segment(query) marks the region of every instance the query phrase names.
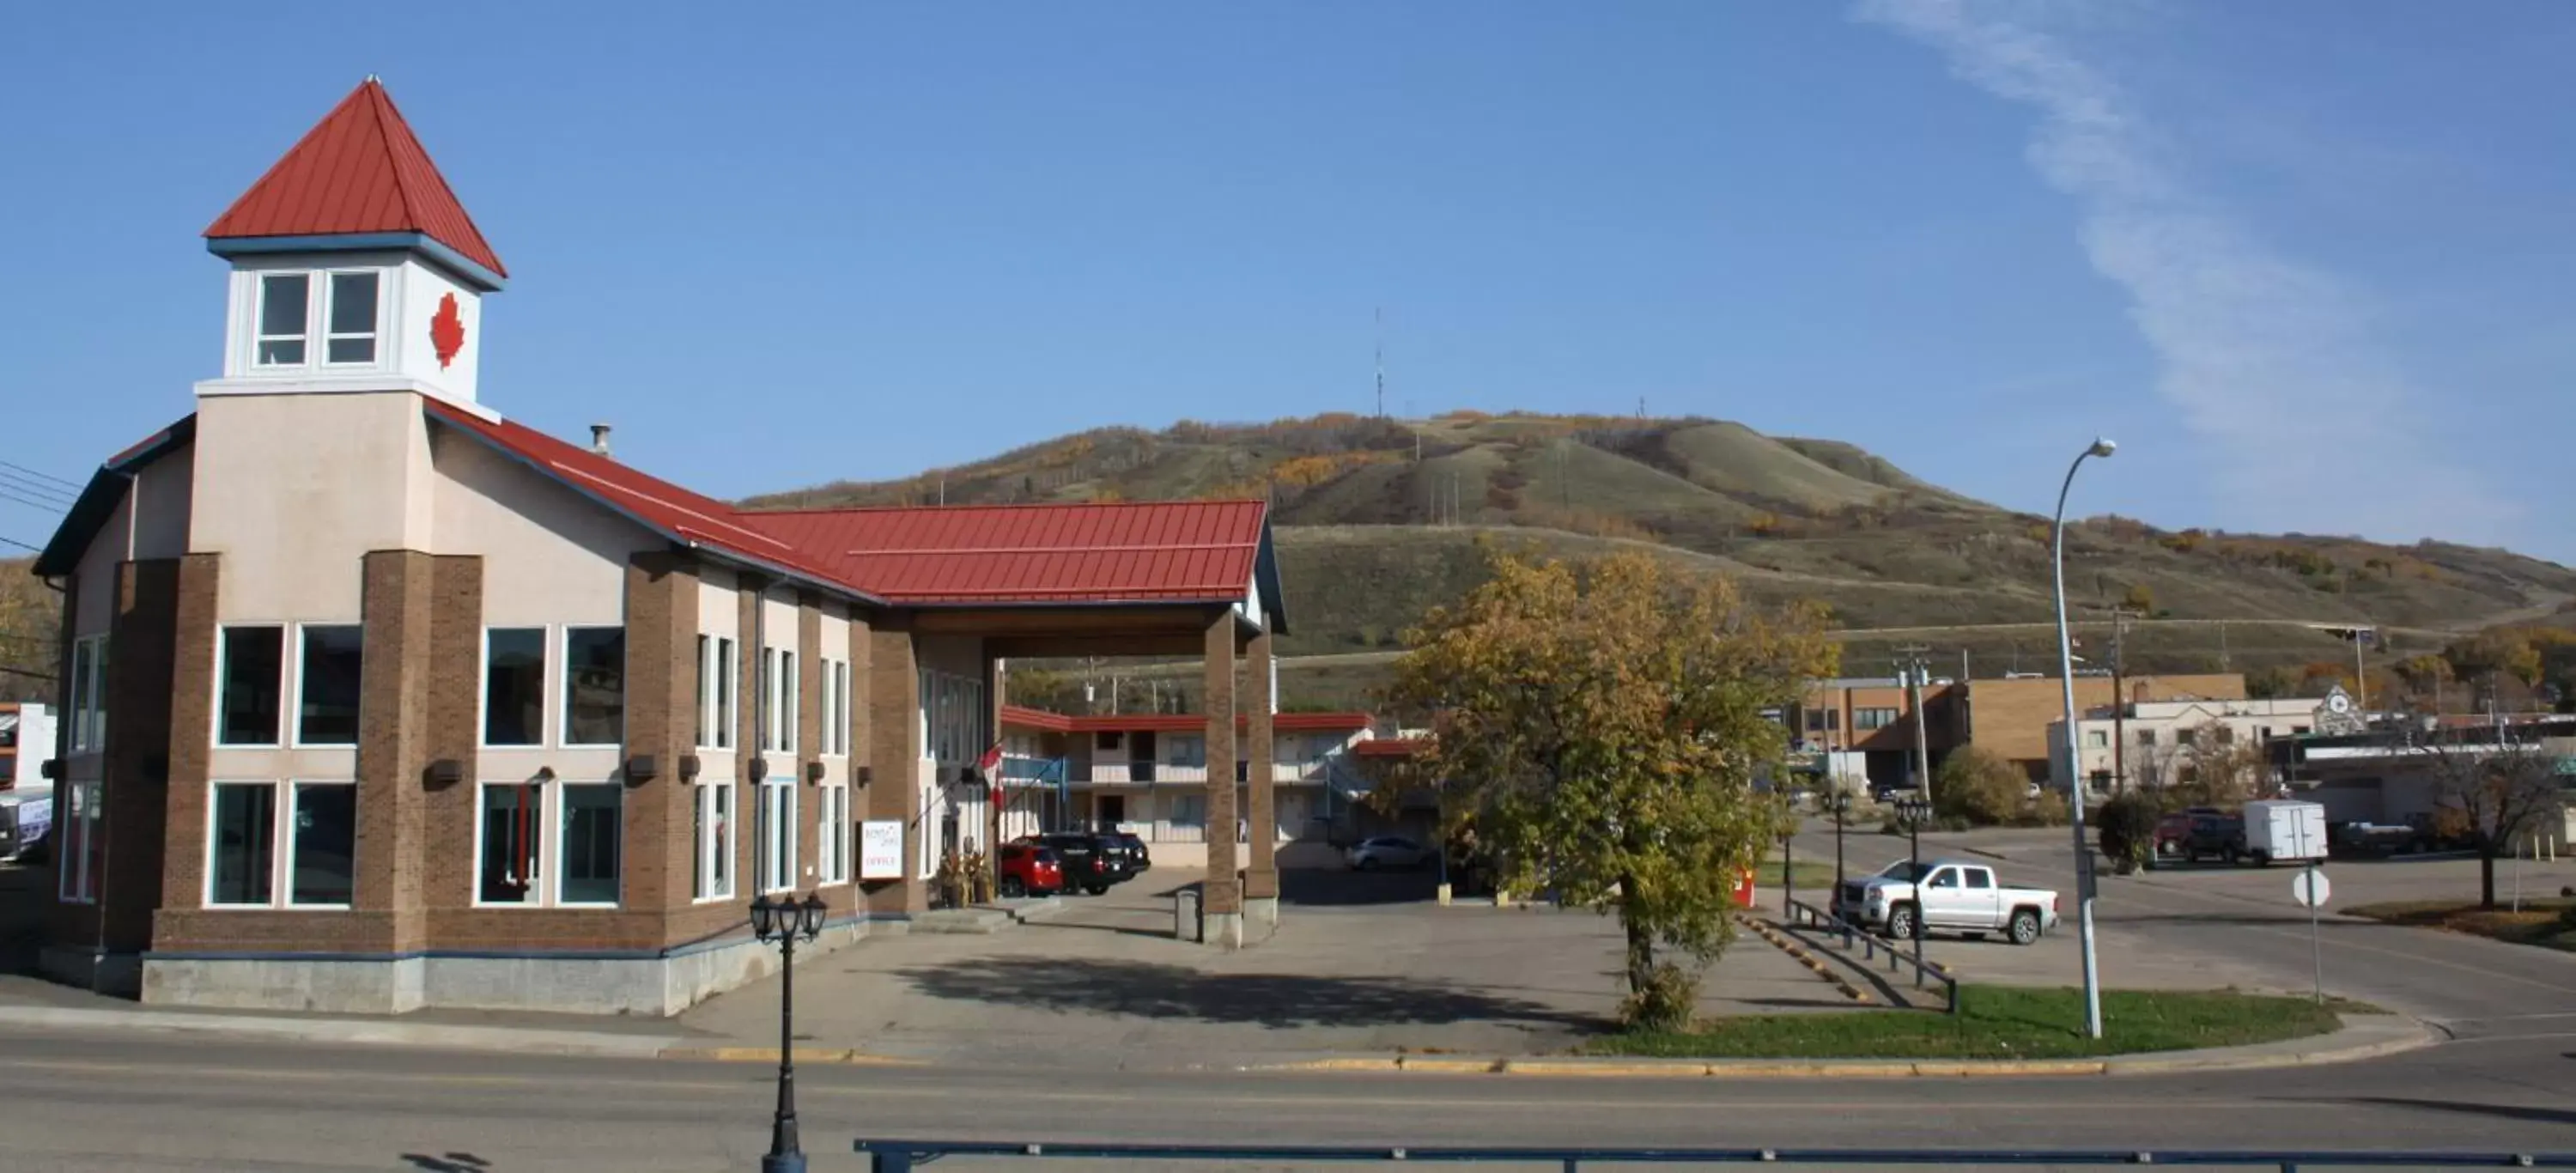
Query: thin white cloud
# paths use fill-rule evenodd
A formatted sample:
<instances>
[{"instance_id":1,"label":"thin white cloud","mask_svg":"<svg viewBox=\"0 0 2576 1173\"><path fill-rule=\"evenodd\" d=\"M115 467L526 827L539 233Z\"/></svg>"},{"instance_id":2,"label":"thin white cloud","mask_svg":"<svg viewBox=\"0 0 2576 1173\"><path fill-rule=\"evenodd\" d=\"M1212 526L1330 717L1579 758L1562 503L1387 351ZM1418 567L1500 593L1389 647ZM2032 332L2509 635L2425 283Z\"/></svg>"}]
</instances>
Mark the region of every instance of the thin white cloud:
<instances>
[{"instance_id":1,"label":"thin white cloud","mask_svg":"<svg viewBox=\"0 0 2576 1173\"><path fill-rule=\"evenodd\" d=\"M2421 401L2391 358L2370 340L2372 310L2360 290L2326 272L2279 255L2185 181L2166 143L2117 82L2066 39L2031 19L2052 10L2004 0L1862 0L1856 15L1940 50L1956 76L1994 95L2035 108L2042 117L2028 147L2029 162L2049 185L2080 201L2083 245L2093 268L2128 291L2133 319L2160 362L2157 389L2192 431L2213 442L2230 526L2349 533L2403 540L2430 535L2475 542L2500 541L2511 528L2512 509L2408 422Z\"/></svg>"}]
</instances>

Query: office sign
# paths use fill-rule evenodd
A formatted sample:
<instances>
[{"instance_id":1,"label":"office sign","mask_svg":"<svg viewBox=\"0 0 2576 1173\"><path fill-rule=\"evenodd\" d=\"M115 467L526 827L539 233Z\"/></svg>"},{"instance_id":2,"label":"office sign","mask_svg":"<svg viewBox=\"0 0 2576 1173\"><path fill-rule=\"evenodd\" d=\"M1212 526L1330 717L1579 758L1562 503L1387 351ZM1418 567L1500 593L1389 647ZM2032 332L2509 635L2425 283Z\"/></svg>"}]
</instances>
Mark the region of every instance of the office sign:
<instances>
[{"instance_id":1,"label":"office sign","mask_svg":"<svg viewBox=\"0 0 2576 1173\"><path fill-rule=\"evenodd\" d=\"M898 880L904 878L903 823L897 820L868 820L860 824L860 880Z\"/></svg>"}]
</instances>

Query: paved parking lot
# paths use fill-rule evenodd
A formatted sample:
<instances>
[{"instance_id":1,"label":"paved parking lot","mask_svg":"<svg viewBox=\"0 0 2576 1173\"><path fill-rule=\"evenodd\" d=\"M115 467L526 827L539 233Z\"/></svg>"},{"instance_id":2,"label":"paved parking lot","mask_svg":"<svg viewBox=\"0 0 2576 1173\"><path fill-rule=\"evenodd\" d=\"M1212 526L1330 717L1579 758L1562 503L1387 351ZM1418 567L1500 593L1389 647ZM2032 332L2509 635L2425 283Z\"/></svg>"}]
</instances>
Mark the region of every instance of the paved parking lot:
<instances>
[{"instance_id":1,"label":"paved parking lot","mask_svg":"<svg viewBox=\"0 0 2576 1173\"><path fill-rule=\"evenodd\" d=\"M1561 1050L1610 1021L1620 996L1620 940L1615 920L1581 911L1434 905L1429 899L1435 879L1423 874L1287 873L1279 931L1255 948L1231 953L1170 939L1170 893L1200 877L1160 868L1099 898L1071 897L1057 916L990 936L915 934L871 939L798 969L798 1023L817 1046L856 1047L880 1054L1041 1065L1189 1066L1227 1057L1408 1050L1493 1055ZM1837 990L1756 937L1744 934L1709 975L1702 1008L1710 1014L1840 1009L1850 1004ZM776 989L766 982L712 1000L681 1018L690 1029L757 1042L775 1036Z\"/></svg>"}]
</instances>

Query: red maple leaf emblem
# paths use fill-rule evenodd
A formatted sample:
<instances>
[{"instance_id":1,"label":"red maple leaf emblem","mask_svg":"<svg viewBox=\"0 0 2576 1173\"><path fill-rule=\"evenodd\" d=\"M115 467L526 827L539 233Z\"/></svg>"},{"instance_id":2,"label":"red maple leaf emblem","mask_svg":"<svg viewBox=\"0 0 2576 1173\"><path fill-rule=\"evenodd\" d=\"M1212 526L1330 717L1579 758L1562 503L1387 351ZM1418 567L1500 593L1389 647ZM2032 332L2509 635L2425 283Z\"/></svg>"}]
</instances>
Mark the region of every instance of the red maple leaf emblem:
<instances>
[{"instance_id":1,"label":"red maple leaf emblem","mask_svg":"<svg viewBox=\"0 0 2576 1173\"><path fill-rule=\"evenodd\" d=\"M450 292L443 295L437 312L430 323L430 337L442 370L446 369L455 355L461 350L465 340L465 330L454 294Z\"/></svg>"}]
</instances>

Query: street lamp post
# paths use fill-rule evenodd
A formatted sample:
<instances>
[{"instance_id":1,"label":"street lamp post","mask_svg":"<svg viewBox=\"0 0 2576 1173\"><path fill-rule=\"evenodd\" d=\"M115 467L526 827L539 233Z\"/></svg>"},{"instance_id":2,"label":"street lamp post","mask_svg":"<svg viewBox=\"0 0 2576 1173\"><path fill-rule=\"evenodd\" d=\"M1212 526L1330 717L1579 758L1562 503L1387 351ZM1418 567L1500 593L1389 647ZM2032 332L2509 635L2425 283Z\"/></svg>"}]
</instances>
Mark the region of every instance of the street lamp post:
<instances>
[{"instance_id":1,"label":"street lamp post","mask_svg":"<svg viewBox=\"0 0 2576 1173\"><path fill-rule=\"evenodd\" d=\"M771 1150L762 1157L761 1173L804 1173L806 1162L800 1146L794 1096L792 1001L793 955L798 940L812 941L818 936L826 914L825 902L816 894L799 901L790 896L756 898L749 911L755 936L763 944L777 943L782 949L781 1026L781 1050Z\"/></svg>"},{"instance_id":2,"label":"street lamp post","mask_svg":"<svg viewBox=\"0 0 2576 1173\"><path fill-rule=\"evenodd\" d=\"M1912 878L1915 905L1909 928L1915 964L1915 983L1918 988L1922 985L1923 944L1926 933L1924 918L1925 878L1920 864L1919 833L1922 824L1932 814L1932 804L1918 792L1913 795L1899 800L1895 806L1908 828L1910 874Z\"/></svg>"},{"instance_id":3,"label":"street lamp post","mask_svg":"<svg viewBox=\"0 0 2576 1173\"><path fill-rule=\"evenodd\" d=\"M1848 922L1843 919L1839 903L1843 898L1845 878L1845 861L1844 842L1845 828L1851 803L1851 794L1836 787L1828 797L1828 808L1834 823L1835 847L1835 884L1826 905L1843 929L1845 948L1851 945L1851 932Z\"/></svg>"},{"instance_id":4,"label":"street lamp post","mask_svg":"<svg viewBox=\"0 0 2576 1173\"><path fill-rule=\"evenodd\" d=\"M2073 687L2071 641L2065 591L2064 518L2066 500L2073 479L2085 458L2112 456L2117 446L2108 439L2098 438L2073 460L2060 487L2052 527L2054 595L2064 707L2064 756L2076 866L2078 922L2088 1038L2100 1038L2103 1034L2094 933L2094 859L2084 837L2084 800L2076 735L2077 714Z\"/></svg>"}]
</instances>

